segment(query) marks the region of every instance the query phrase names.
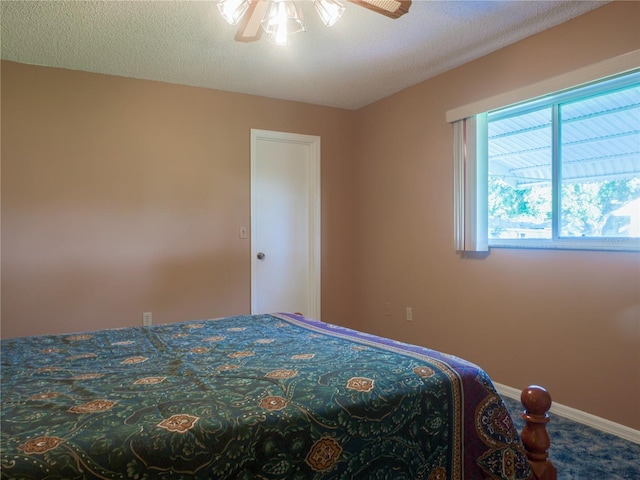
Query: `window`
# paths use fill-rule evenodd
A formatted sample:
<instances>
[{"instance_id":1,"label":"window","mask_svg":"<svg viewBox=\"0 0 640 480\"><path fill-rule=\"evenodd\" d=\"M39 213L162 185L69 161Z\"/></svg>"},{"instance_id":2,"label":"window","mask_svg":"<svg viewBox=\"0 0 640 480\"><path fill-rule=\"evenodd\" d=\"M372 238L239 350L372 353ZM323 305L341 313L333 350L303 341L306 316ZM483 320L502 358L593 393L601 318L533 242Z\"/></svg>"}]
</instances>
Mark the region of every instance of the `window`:
<instances>
[{"instance_id":1,"label":"window","mask_svg":"<svg viewBox=\"0 0 640 480\"><path fill-rule=\"evenodd\" d=\"M640 245L640 71L538 100L491 112L487 115L488 155L488 245L541 246L599 248Z\"/></svg>"},{"instance_id":2,"label":"window","mask_svg":"<svg viewBox=\"0 0 640 480\"><path fill-rule=\"evenodd\" d=\"M640 70L636 70L571 89L470 116L459 116L459 111L478 107L473 105L447 112L448 120L454 120L454 200L456 249L462 251L481 251L493 247L566 248L580 249L640 250ZM478 103L484 105L497 102L494 98Z\"/></svg>"}]
</instances>

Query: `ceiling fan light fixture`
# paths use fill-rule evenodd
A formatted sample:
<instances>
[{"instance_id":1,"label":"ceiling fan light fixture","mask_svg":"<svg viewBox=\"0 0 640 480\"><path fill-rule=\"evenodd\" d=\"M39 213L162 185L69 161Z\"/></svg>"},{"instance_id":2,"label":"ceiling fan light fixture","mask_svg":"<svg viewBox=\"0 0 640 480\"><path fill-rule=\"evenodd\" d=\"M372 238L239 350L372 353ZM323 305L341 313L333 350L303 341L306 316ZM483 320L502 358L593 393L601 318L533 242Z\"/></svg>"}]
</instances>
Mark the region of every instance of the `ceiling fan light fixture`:
<instances>
[{"instance_id":1,"label":"ceiling fan light fixture","mask_svg":"<svg viewBox=\"0 0 640 480\"><path fill-rule=\"evenodd\" d=\"M344 5L337 0L314 0L313 2L316 9L321 19L325 25L329 27L336 23L337 21L342 15L345 9Z\"/></svg>"},{"instance_id":2,"label":"ceiling fan light fixture","mask_svg":"<svg viewBox=\"0 0 640 480\"><path fill-rule=\"evenodd\" d=\"M261 38L262 33L266 33L269 40L277 45L288 45L288 36L306 30L301 12L295 3L312 3L324 24L328 26L333 26L342 15L345 9L344 0L306 0L297 2L293 0L217 0L217 5L220 13L227 22L233 25L239 24L234 40L245 43L254 42ZM408 12L413 0L349 0L350 2L391 18L395 20Z\"/></svg>"},{"instance_id":3,"label":"ceiling fan light fixture","mask_svg":"<svg viewBox=\"0 0 640 480\"><path fill-rule=\"evenodd\" d=\"M302 13L298 9L293 0L273 0L270 4L261 24L269 39L275 44L284 46L288 44L288 36L305 30Z\"/></svg>"},{"instance_id":4,"label":"ceiling fan light fixture","mask_svg":"<svg viewBox=\"0 0 640 480\"><path fill-rule=\"evenodd\" d=\"M247 10L252 0L220 0L217 5L217 6L222 17L231 25L237 25Z\"/></svg>"}]
</instances>

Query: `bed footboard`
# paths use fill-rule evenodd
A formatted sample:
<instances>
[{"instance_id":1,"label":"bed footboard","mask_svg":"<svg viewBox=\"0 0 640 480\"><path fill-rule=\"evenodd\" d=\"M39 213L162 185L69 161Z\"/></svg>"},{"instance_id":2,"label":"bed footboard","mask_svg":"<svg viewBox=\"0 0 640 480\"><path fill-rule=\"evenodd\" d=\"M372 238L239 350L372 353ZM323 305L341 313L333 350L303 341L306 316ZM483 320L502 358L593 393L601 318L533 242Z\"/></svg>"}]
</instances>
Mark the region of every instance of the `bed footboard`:
<instances>
[{"instance_id":1,"label":"bed footboard","mask_svg":"<svg viewBox=\"0 0 640 480\"><path fill-rule=\"evenodd\" d=\"M555 467L549 459L548 451L550 444L550 439L546 428L546 424L549 420L548 412L552 403L551 397L547 390L539 386L533 385L524 389L521 394L521 402L524 407L522 418L526 421L521 436L530 464L535 476L539 480L557 480L557 471Z\"/></svg>"}]
</instances>

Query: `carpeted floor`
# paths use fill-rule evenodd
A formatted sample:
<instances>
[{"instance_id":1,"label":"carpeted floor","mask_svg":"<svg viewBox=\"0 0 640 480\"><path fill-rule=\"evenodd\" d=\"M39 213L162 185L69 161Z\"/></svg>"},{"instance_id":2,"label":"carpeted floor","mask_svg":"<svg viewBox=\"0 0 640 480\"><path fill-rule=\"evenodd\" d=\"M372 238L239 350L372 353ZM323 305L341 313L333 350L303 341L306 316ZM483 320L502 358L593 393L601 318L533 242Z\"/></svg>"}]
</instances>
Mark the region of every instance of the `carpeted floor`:
<instances>
[{"instance_id":1,"label":"carpeted floor","mask_svg":"<svg viewBox=\"0 0 640 480\"><path fill-rule=\"evenodd\" d=\"M640 480L640 445L556 415L551 414L551 419L548 425L548 430L551 440L550 457L558 471L558 480ZM518 400L503 397L506 404L519 431L523 429L524 423L520 416L522 406Z\"/></svg>"}]
</instances>

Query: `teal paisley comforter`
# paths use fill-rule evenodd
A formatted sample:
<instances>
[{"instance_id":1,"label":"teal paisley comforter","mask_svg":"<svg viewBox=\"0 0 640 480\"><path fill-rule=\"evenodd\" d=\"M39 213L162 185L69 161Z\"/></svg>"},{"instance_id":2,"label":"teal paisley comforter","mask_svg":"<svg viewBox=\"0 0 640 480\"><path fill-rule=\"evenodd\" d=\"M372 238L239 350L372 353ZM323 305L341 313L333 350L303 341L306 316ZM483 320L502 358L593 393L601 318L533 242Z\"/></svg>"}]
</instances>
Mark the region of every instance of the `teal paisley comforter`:
<instances>
[{"instance_id":1,"label":"teal paisley comforter","mask_svg":"<svg viewBox=\"0 0 640 480\"><path fill-rule=\"evenodd\" d=\"M250 316L63 335L2 340L1 477L8 479L388 479L528 479L531 471L511 419L485 372L467 361L430 350L399 343L293 315Z\"/></svg>"}]
</instances>

